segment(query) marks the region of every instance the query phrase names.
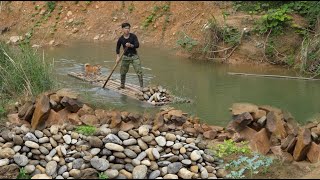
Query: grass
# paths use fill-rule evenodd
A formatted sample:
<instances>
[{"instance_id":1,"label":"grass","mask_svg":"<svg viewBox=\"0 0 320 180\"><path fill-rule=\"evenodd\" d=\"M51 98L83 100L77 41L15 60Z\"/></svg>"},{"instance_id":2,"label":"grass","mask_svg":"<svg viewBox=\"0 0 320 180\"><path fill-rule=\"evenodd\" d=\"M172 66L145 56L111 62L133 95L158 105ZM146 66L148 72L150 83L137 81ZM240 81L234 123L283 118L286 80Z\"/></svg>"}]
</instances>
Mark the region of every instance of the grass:
<instances>
[{"instance_id":1,"label":"grass","mask_svg":"<svg viewBox=\"0 0 320 180\"><path fill-rule=\"evenodd\" d=\"M26 170L22 167L21 169L20 167L19 173L17 177L17 179L31 179L31 176L27 174Z\"/></svg>"},{"instance_id":2,"label":"grass","mask_svg":"<svg viewBox=\"0 0 320 180\"><path fill-rule=\"evenodd\" d=\"M4 43L0 42L0 105L0 116L5 116L5 108L8 103L20 97L36 96L41 93L54 88L55 86L55 82L51 75L52 71L52 66L45 62L44 58L41 58L39 54L33 49L28 45L22 45L21 43L19 47L10 47Z\"/></svg>"},{"instance_id":3,"label":"grass","mask_svg":"<svg viewBox=\"0 0 320 180\"><path fill-rule=\"evenodd\" d=\"M80 133L87 136L92 135L96 132L96 127L92 126L85 125L81 125L81 126L76 127L76 132Z\"/></svg>"},{"instance_id":4,"label":"grass","mask_svg":"<svg viewBox=\"0 0 320 180\"><path fill-rule=\"evenodd\" d=\"M4 80L0 82L1 88L1 93L4 93L12 95L37 95L45 91L49 90L54 87L54 82L51 75L52 70L52 66L44 61L37 52L27 45L20 44L19 49L14 49L9 47L3 43L0 43L0 78Z\"/></svg>"},{"instance_id":5,"label":"grass","mask_svg":"<svg viewBox=\"0 0 320 180\"><path fill-rule=\"evenodd\" d=\"M104 173L102 172L98 174L98 178L101 179L108 179L108 176Z\"/></svg>"}]
</instances>

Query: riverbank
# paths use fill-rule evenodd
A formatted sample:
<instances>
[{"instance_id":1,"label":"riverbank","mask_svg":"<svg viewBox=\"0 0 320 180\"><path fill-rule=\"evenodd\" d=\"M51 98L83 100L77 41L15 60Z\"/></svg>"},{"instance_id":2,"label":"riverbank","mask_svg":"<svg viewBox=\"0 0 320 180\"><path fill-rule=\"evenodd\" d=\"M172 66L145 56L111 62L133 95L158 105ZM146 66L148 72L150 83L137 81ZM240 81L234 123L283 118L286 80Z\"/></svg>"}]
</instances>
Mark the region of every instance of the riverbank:
<instances>
[{"instance_id":1,"label":"riverbank","mask_svg":"<svg viewBox=\"0 0 320 180\"><path fill-rule=\"evenodd\" d=\"M17 107L8 116L8 122L1 128L0 149L1 161L0 171L11 172L3 176L10 178L15 178L23 166L25 173L36 178L80 178L95 178L106 175L110 178L187 178L225 178L229 172L225 168L225 163L216 151L219 144L223 144L224 140L231 139L242 144L240 139L249 141L249 148L277 159L266 175L270 178L300 178L302 173L311 172L313 165L302 159L302 153L308 152L307 157L315 163L319 154L316 143L315 135L317 123L315 122L300 128L312 128L312 145L309 153L310 143L301 146L300 133L296 131L297 126L288 129L284 132L297 137L297 144L292 157L279 153L283 151L277 149L276 141L268 136L264 136L262 132L271 132L271 137L279 138L283 144L289 141L288 136L284 140L281 136L283 132L278 123L279 109L266 106L262 107L269 112L265 120L266 114L249 104L235 104L232 108L233 119L227 128L216 126L208 125L196 117L189 117L187 113L171 108L162 110L154 116L131 113L91 108L86 104L77 100L77 94L66 89L62 89L56 92L45 93L37 97L36 101L30 101L17 103ZM286 121L285 127L293 125L289 115L285 115ZM277 169L273 167L282 167L284 162L288 168ZM294 169L295 173L284 174ZM232 155L234 160L238 159L237 155ZM258 130L266 124L266 129ZM264 144L257 147L260 142ZM293 145L289 143L291 150ZM276 115L275 119L270 117ZM295 151L299 151L297 156Z\"/></svg>"},{"instance_id":2,"label":"riverbank","mask_svg":"<svg viewBox=\"0 0 320 180\"><path fill-rule=\"evenodd\" d=\"M169 49L177 49L176 55L198 59L234 64L272 64L264 59L265 51L261 46L265 43L265 36L250 35L254 28L254 22L262 16L260 15L254 15L234 10L232 2L125 2L96 2L90 1L86 2L82 1L66 2L27 2L7 2L2 5L2 11L0 11L1 20L0 24L1 40L14 42L19 41L19 36L26 40L34 47L55 46L66 44L71 40L84 40L98 42L113 41L114 43L121 34L120 24L126 20L132 24L131 31L138 35L141 44L151 44L156 47L166 47ZM181 47L182 42L187 44L193 41L197 41L196 51L203 51L208 42L210 35L206 27L214 20L217 26L229 25L231 29L237 29L237 38L245 27L246 32L239 46L230 53L230 57L224 60L223 55L215 55L216 59L210 56L203 57L203 55L195 53ZM288 31L280 37L278 52L282 53L291 49L298 50L302 40L300 36L292 31ZM305 20L296 14L293 19L295 24L300 27L306 26Z\"/></svg>"}]
</instances>

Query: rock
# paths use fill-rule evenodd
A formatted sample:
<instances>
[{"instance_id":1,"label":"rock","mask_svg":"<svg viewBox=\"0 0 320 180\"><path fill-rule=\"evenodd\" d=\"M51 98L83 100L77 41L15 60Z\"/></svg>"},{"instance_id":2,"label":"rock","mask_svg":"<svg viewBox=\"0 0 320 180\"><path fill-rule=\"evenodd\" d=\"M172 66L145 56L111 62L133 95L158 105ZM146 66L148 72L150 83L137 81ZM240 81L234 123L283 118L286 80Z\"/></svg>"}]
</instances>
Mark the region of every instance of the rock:
<instances>
[{"instance_id":1,"label":"rock","mask_svg":"<svg viewBox=\"0 0 320 180\"><path fill-rule=\"evenodd\" d=\"M33 176L32 175L31 179L52 179L52 177L47 175L48 174L37 174Z\"/></svg>"},{"instance_id":2,"label":"rock","mask_svg":"<svg viewBox=\"0 0 320 180\"><path fill-rule=\"evenodd\" d=\"M36 169L34 165L29 165L31 164L27 165L24 167L25 171L29 174L33 173L35 170Z\"/></svg>"},{"instance_id":3,"label":"rock","mask_svg":"<svg viewBox=\"0 0 320 180\"><path fill-rule=\"evenodd\" d=\"M94 148L90 150L90 154L93 156L97 155L101 150L100 148Z\"/></svg>"},{"instance_id":4,"label":"rock","mask_svg":"<svg viewBox=\"0 0 320 180\"><path fill-rule=\"evenodd\" d=\"M148 154L144 151L140 153L136 158L136 159L140 161L144 159L147 155Z\"/></svg>"},{"instance_id":5,"label":"rock","mask_svg":"<svg viewBox=\"0 0 320 180\"><path fill-rule=\"evenodd\" d=\"M14 135L13 138L13 142L17 145L23 145L23 139L18 135Z\"/></svg>"},{"instance_id":6,"label":"rock","mask_svg":"<svg viewBox=\"0 0 320 180\"><path fill-rule=\"evenodd\" d=\"M162 147L166 145L166 140L163 136L159 136L155 138L155 140L159 146L163 146Z\"/></svg>"},{"instance_id":7,"label":"rock","mask_svg":"<svg viewBox=\"0 0 320 180\"><path fill-rule=\"evenodd\" d=\"M5 166L9 164L9 159L1 159L0 162L0 167Z\"/></svg>"},{"instance_id":8,"label":"rock","mask_svg":"<svg viewBox=\"0 0 320 180\"><path fill-rule=\"evenodd\" d=\"M95 136L90 136L88 139L90 146L96 148L102 148L103 146L103 142L100 140L101 139Z\"/></svg>"},{"instance_id":9,"label":"rock","mask_svg":"<svg viewBox=\"0 0 320 180\"><path fill-rule=\"evenodd\" d=\"M250 103L234 103L232 106L232 115L239 115L246 112L250 113L254 113L258 112L258 106L255 105Z\"/></svg>"},{"instance_id":10,"label":"rock","mask_svg":"<svg viewBox=\"0 0 320 180\"><path fill-rule=\"evenodd\" d=\"M153 170L155 171L151 172L148 178L149 179L155 179L160 176L160 170Z\"/></svg>"},{"instance_id":11,"label":"rock","mask_svg":"<svg viewBox=\"0 0 320 180\"><path fill-rule=\"evenodd\" d=\"M267 114L266 127L268 131L274 133L278 139L282 139L286 137L287 135L287 134L283 125L282 120L280 115L275 113L272 111Z\"/></svg>"},{"instance_id":12,"label":"rock","mask_svg":"<svg viewBox=\"0 0 320 180\"><path fill-rule=\"evenodd\" d=\"M185 159L181 161L182 163L186 165L190 165L192 163L191 160L187 159Z\"/></svg>"},{"instance_id":13,"label":"rock","mask_svg":"<svg viewBox=\"0 0 320 180\"><path fill-rule=\"evenodd\" d=\"M133 179L142 179L146 178L148 168L147 170L147 166L143 165L140 165L136 166L133 170L132 175Z\"/></svg>"},{"instance_id":14,"label":"rock","mask_svg":"<svg viewBox=\"0 0 320 180\"><path fill-rule=\"evenodd\" d=\"M114 169L109 169L105 171L105 173L108 177L109 178L114 179L112 178L116 178L119 174L119 171Z\"/></svg>"},{"instance_id":15,"label":"rock","mask_svg":"<svg viewBox=\"0 0 320 180\"><path fill-rule=\"evenodd\" d=\"M121 151L119 152L124 151L124 148L121 146L117 144L111 143L106 143L105 146L107 149L115 151Z\"/></svg>"},{"instance_id":16,"label":"rock","mask_svg":"<svg viewBox=\"0 0 320 180\"><path fill-rule=\"evenodd\" d=\"M307 158L309 159L311 163L317 163L320 159L320 145L317 144L313 142L311 142L311 146L310 149L307 154Z\"/></svg>"},{"instance_id":17,"label":"rock","mask_svg":"<svg viewBox=\"0 0 320 180\"><path fill-rule=\"evenodd\" d=\"M200 159L201 157L201 155L199 151L198 150L194 150L194 152L193 150L190 156L190 157L192 161L196 161Z\"/></svg>"},{"instance_id":18,"label":"rock","mask_svg":"<svg viewBox=\"0 0 320 180\"><path fill-rule=\"evenodd\" d=\"M29 161L28 157L27 157L24 155L19 155L17 154L16 156L15 154L13 158L15 163L20 166L23 167L27 165Z\"/></svg>"},{"instance_id":19,"label":"rock","mask_svg":"<svg viewBox=\"0 0 320 180\"><path fill-rule=\"evenodd\" d=\"M180 162L175 162L170 164L169 163L168 169L168 173L171 174L175 174L179 172L179 171L183 166L184 165Z\"/></svg>"},{"instance_id":20,"label":"rock","mask_svg":"<svg viewBox=\"0 0 320 180\"><path fill-rule=\"evenodd\" d=\"M132 159L137 157L137 154L133 151L129 149L124 149L124 153L127 157L132 158Z\"/></svg>"},{"instance_id":21,"label":"rock","mask_svg":"<svg viewBox=\"0 0 320 180\"><path fill-rule=\"evenodd\" d=\"M149 126L145 125L141 125L143 126L140 126L138 130L139 134L139 135L143 136L147 136L149 132Z\"/></svg>"},{"instance_id":22,"label":"rock","mask_svg":"<svg viewBox=\"0 0 320 180\"><path fill-rule=\"evenodd\" d=\"M257 123L261 125L260 126L264 127L266 122L266 118L267 120L266 116L263 116L259 119L258 119Z\"/></svg>"},{"instance_id":23,"label":"rock","mask_svg":"<svg viewBox=\"0 0 320 180\"><path fill-rule=\"evenodd\" d=\"M227 171L224 169L218 169L216 175L218 178L225 178L227 174Z\"/></svg>"},{"instance_id":24,"label":"rock","mask_svg":"<svg viewBox=\"0 0 320 180\"><path fill-rule=\"evenodd\" d=\"M90 163L92 166L93 167L99 171L104 171L108 169L110 165L109 166L109 162L105 159L99 158L94 158L90 160Z\"/></svg>"},{"instance_id":25,"label":"rock","mask_svg":"<svg viewBox=\"0 0 320 180\"><path fill-rule=\"evenodd\" d=\"M55 161L51 161L47 163L45 171L47 175L52 176L55 172L56 174L57 168L57 162Z\"/></svg>"},{"instance_id":26,"label":"rock","mask_svg":"<svg viewBox=\"0 0 320 180\"><path fill-rule=\"evenodd\" d=\"M94 115L86 114L80 117L80 121L87 125L94 126L99 123L98 118Z\"/></svg>"},{"instance_id":27,"label":"rock","mask_svg":"<svg viewBox=\"0 0 320 180\"><path fill-rule=\"evenodd\" d=\"M178 176L184 179L191 179L194 174L194 173L191 172L185 168L181 168L178 173Z\"/></svg>"},{"instance_id":28,"label":"rock","mask_svg":"<svg viewBox=\"0 0 320 180\"><path fill-rule=\"evenodd\" d=\"M210 130L205 132L204 131L203 136L208 139L213 139L217 136L217 132L213 130Z\"/></svg>"},{"instance_id":29,"label":"rock","mask_svg":"<svg viewBox=\"0 0 320 180\"><path fill-rule=\"evenodd\" d=\"M44 94L43 94L39 96L39 97L36 101L35 108L31 121L31 126L34 131L38 126L39 124L43 123L43 121L47 119L49 115L50 109L50 102L49 104L50 99Z\"/></svg>"},{"instance_id":30,"label":"rock","mask_svg":"<svg viewBox=\"0 0 320 180\"><path fill-rule=\"evenodd\" d=\"M122 145L122 142L116 135L112 134L108 134L103 140L104 143L115 143L121 145Z\"/></svg>"},{"instance_id":31,"label":"rock","mask_svg":"<svg viewBox=\"0 0 320 180\"><path fill-rule=\"evenodd\" d=\"M260 153L265 155L269 152L271 144L270 139L269 139L267 130L264 128L262 129L254 135L250 141L250 148L251 146L252 150L257 151Z\"/></svg>"},{"instance_id":32,"label":"rock","mask_svg":"<svg viewBox=\"0 0 320 180\"><path fill-rule=\"evenodd\" d=\"M131 130L135 127L134 126L133 124L129 122L130 123L127 123L123 121L121 123L120 130L126 132Z\"/></svg>"},{"instance_id":33,"label":"rock","mask_svg":"<svg viewBox=\"0 0 320 180\"><path fill-rule=\"evenodd\" d=\"M63 138L65 143L67 144L71 144L71 136L69 135L64 135Z\"/></svg>"},{"instance_id":34,"label":"rock","mask_svg":"<svg viewBox=\"0 0 320 180\"><path fill-rule=\"evenodd\" d=\"M24 141L32 141L38 143L38 138L33 134L29 132L29 133L26 134L23 138Z\"/></svg>"},{"instance_id":35,"label":"rock","mask_svg":"<svg viewBox=\"0 0 320 180\"><path fill-rule=\"evenodd\" d=\"M207 179L208 177L208 172L204 167L203 170L201 172L201 178L203 179Z\"/></svg>"},{"instance_id":36,"label":"rock","mask_svg":"<svg viewBox=\"0 0 320 180\"><path fill-rule=\"evenodd\" d=\"M87 168L83 170L81 170L81 179L97 179L98 177L98 171L96 169L92 168Z\"/></svg>"},{"instance_id":37,"label":"rock","mask_svg":"<svg viewBox=\"0 0 320 180\"><path fill-rule=\"evenodd\" d=\"M159 159L160 157L160 155L157 149L155 148L153 148L152 151L152 153L155 159Z\"/></svg>"},{"instance_id":38,"label":"rock","mask_svg":"<svg viewBox=\"0 0 320 180\"><path fill-rule=\"evenodd\" d=\"M135 139L128 139L123 141L123 145L128 146L137 144L137 140Z\"/></svg>"},{"instance_id":39,"label":"rock","mask_svg":"<svg viewBox=\"0 0 320 180\"><path fill-rule=\"evenodd\" d=\"M59 126L63 125L65 117L64 119L63 115L65 114L61 113L64 111L62 110L58 112L59 113L55 112L52 108L49 112L49 115L45 123L45 127L51 127L53 125L61 125Z\"/></svg>"},{"instance_id":40,"label":"rock","mask_svg":"<svg viewBox=\"0 0 320 180\"><path fill-rule=\"evenodd\" d=\"M77 169L71 169L69 173L71 177L78 179L79 178L82 176L81 173L81 171Z\"/></svg>"},{"instance_id":41,"label":"rock","mask_svg":"<svg viewBox=\"0 0 320 180\"><path fill-rule=\"evenodd\" d=\"M127 133L123 131L119 131L118 133L118 137L122 139L122 140L126 140L130 138L128 137L131 136Z\"/></svg>"},{"instance_id":42,"label":"rock","mask_svg":"<svg viewBox=\"0 0 320 180\"><path fill-rule=\"evenodd\" d=\"M111 123L110 124L110 128L113 128L117 126L122 122L121 117L121 113L119 112L112 112Z\"/></svg>"},{"instance_id":43,"label":"rock","mask_svg":"<svg viewBox=\"0 0 320 180\"><path fill-rule=\"evenodd\" d=\"M72 113L77 113L84 105L84 104L80 102L76 99L66 96L65 96L61 99L60 104L62 104L66 109L66 110ZM92 114L87 114L90 115Z\"/></svg>"},{"instance_id":44,"label":"rock","mask_svg":"<svg viewBox=\"0 0 320 180\"><path fill-rule=\"evenodd\" d=\"M298 138L294 149L293 156L293 157L295 161L299 161L305 159L306 156L308 151L309 151L311 143L311 131L308 129L304 129L300 131L297 138Z\"/></svg>"},{"instance_id":45,"label":"rock","mask_svg":"<svg viewBox=\"0 0 320 180\"><path fill-rule=\"evenodd\" d=\"M191 172L198 173L199 167L196 165L194 165L190 167Z\"/></svg>"},{"instance_id":46,"label":"rock","mask_svg":"<svg viewBox=\"0 0 320 180\"><path fill-rule=\"evenodd\" d=\"M252 115L254 119L258 120L264 117L266 117L266 111L262 110L259 109L259 110L255 112L254 111Z\"/></svg>"},{"instance_id":47,"label":"rock","mask_svg":"<svg viewBox=\"0 0 320 180\"><path fill-rule=\"evenodd\" d=\"M148 145L143 141L141 139L137 139L139 140L137 141L139 146L142 150L144 150L148 149Z\"/></svg>"},{"instance_id":48,"label":"rock","mask_svg":"<svg viewBox=\"0 0 320 180\"><path fill-rule=\"evenodd\" d=\"M6 159L5 158L11 159L12 157L13 159L14 154L15 156L15 151L13 149L9 148L2 148L4 149L0 149L0 158Z\"/></svg>"},{"instance_id":49,"label":"rock","mask_svg":"<svg viewBox=\"0 0 320 180\"><path fill-rule=\"evenodd\" d=\"M72 163L72 168L75 169L80 169L83 164L84 164L84 160L81 158L77 158L79 159L75 159Z\"/></svg>"},{"instance_id":50,"label":"rock","mask_svg":"<svg viewBox=\"0 0 320 180\"><path fill-rule=\"evenodd\" d=\"M162 178L165 179L179 179L177 175L173 174L167 174Z\"/></svg>"}]
</instances>

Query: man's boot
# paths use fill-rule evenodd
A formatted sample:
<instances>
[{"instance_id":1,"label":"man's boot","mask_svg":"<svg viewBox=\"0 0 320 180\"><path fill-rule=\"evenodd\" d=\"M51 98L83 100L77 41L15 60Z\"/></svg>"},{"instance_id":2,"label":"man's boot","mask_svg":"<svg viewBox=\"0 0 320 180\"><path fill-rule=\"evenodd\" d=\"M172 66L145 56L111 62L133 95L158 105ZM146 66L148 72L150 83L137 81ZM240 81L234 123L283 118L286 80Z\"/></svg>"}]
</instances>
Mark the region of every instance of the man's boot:
<instances>
[{"instance_id":1,"label":"man's boot","mask_svg":"<svg viewBox=\"0 0 320 180\"><path fill-rule=\"evenodd\" d=\"M142 92L143 86L143 76L142 75L138 75L138 77L140 85L140 89Z\"/></svg>"},{"instance_id":2,"label":"man's boot","mask_svg":"<svg viewBox=\"0 0 320 180\"><path fill-rule=\"evenodd\" d=\"M126 75L121 75L121 84L119 88L117 89L124 89L125 87L125 83Z\"/></svg>"}]
</instances>

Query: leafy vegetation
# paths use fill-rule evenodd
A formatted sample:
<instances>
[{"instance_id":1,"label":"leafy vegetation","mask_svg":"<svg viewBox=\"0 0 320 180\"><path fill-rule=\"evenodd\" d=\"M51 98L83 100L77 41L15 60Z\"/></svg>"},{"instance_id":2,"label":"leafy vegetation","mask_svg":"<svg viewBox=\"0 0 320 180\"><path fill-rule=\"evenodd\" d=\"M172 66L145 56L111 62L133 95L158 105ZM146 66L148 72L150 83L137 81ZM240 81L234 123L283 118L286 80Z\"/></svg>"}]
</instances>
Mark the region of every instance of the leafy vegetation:
<instances>
[{"instance_id":1,"label":"leafy vegetation","mask_svg":"<svg viewBox=\"0 0 320 180\"><path fill-rule=\"evenodd\" d=\"M55 9L56 5L56 1L47 1L46 3L48 11L51 12Z\"/></svg>"},{"instance_id":2,"label":"leafy vegetation","mask_svg":"<svg viewBox=\"0 0 320 180\"><path fill-rule=\"evenodd\" d=\"M248 171L250 175L250 178L252 178L254 174L258 174L259 172L266 173L268 170L269 166L273 163L273 159L259 154L254 154L254 156L253 157L241 156L237 160L233 160L225 166L226 169L232 171L225 177L234 179L245 178L245 173Z\"/></svg>"},{"instance_id":3,"label":"leafy vegetation","mask_svg":"<svg viewBox=\"0 0 320 180\"><path fill-rule=\"evenodd\" d=\"M132 3L128 6L128 10L131 14L135 8L133 3Z\"/></svg>"},{"instance_id":4,"label":"leafy vegetation","mask_svg":"<svg viewBox=\"0 0 320 180\"><path fill-rule=\"evenodd\" d=\"M152 11L150 15L143 21L142 26L145 29L151 24L155 22L156 20L164 15L168 15L167 16L171 15L169 11L170 11L170 2L161 6L156 5L154 6ZM164 26L166 26L166 22L167 24L169 18L167 17L165 21L164 22ZM165 27L163 30L164 30L167 28Z\"/></svg>"},{"instance_id":5,"label":"leafy vegetation","mask_svg":"<svg viewBox=\"0 0 320 180\"><path fill-rule=\"evenodd\" d=\"M222 158L222 157L236 153L250 154L251 152L250 147L249 149L248 143L247 141L243 141L238 145L231 139L227 140L224 140L224 143L220 144L215 148L212 150L214 151L216 156L220 158Z\"/></svg>"},{"instance_id":6,"label":"leafy vegetation","mask_svg":"<svg viewBox=\"0 0 320 180\"><path fill-rule=\"evenodd\" d=\"M103 172L102 172L98 174L98 178L101 179L108 179L108 176Z\"/></svg>"},{"instance_id":7,"label":"leafy vegetation","mask_svg":"<svg viewBox=\"0 0 320 180\"><path fill-rule=\"evenodd\" d=\"M76 129L77 132L83 134L87 136L92 135L96 132L96 127L92 126L84 125L80 125L82 126L78 126Z\"/></svg>"},{"instance_id":8,"label":"leafy vegetation","mask_svg":"<svg viewBox=\"0 0 320 180\"><path fill-rule=\"evenodd\" d=\"M288 9L287 7L285 8L273 9L268 11L267 14L263 15L259 21L257 23L255 29L261 34L262 34L266 33L272 29L272 33L274 34L278 33L282 33L285 27L288 27L292 19L293 18L286 13L288 13Z\"/></svg>"},{"instance_id":9,"label":"leafy vegetation","mask_svg":"<svg viewBox=\"0 0 320 180\"><path fill-rule=\"evenodd\" d=\"M19 173L17 177L17 179L31 179L31 176L27 174L26 170L22 167L21 169L20 167Z\"/></svg>"},{"instance_id":10,"label":"leafy vegetation","mask_svg":"<svg viewBox=\"0 0 320 180\"><path fill-rule=\"evenodd\" d=\"M193 39L183 32L180 32L180 37L177 41L177 44L181 46L182 48L187 50L188 52L193 51L191 50L195 47L193 46L196 46L198 43L199 42Z\"/></svg>"}]
</instances>

